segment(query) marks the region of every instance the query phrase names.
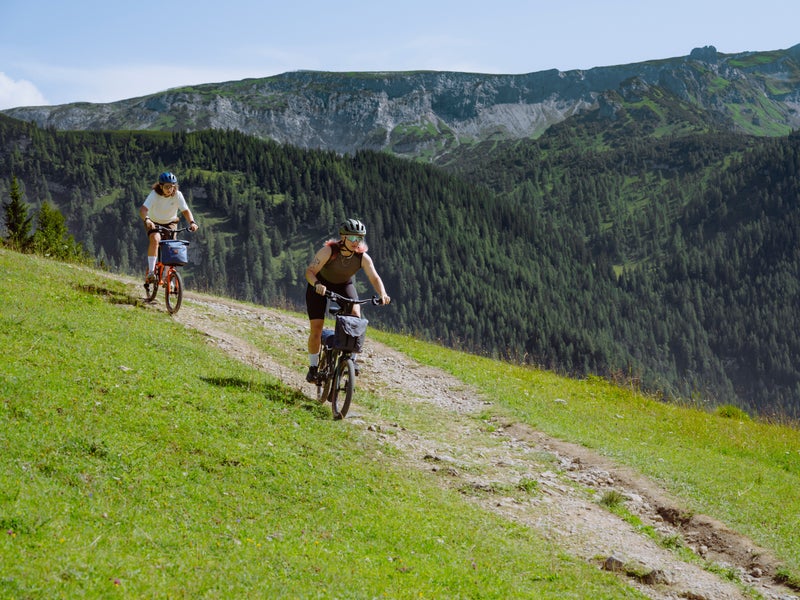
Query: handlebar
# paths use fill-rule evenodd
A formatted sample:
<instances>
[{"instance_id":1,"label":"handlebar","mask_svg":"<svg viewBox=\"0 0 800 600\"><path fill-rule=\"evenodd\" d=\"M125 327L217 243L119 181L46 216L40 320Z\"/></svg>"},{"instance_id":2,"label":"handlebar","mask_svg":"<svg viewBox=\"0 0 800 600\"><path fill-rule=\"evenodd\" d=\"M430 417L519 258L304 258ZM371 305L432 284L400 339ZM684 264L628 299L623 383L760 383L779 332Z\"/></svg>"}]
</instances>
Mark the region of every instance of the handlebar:
<instances>
[{"instance_id":1,"label":"handlebar","mask_svg":"<svg viewBox=\"0 0 800 600\"><path fill-rule=\"evenodd\" d=\"M375 294L372 298L360 300L354 300L350 298L342 296L334 291L326 290L324 296L340 304L356 304L363 305L371 302L374 305L383 305L382 299Z\"/></svg>"},{"instance_id":2,"label":"handlebar","mask_svg":"<svg viewBox=\"0 0 800 600\"><path fill-rule=\"evenodd\" d=\"M157 223L153 223L155 230L159 232L168 233L179 233L185 231L189 231L189 227L178 228L174 230L170 228Z\"/></svg>"}]
</instances>

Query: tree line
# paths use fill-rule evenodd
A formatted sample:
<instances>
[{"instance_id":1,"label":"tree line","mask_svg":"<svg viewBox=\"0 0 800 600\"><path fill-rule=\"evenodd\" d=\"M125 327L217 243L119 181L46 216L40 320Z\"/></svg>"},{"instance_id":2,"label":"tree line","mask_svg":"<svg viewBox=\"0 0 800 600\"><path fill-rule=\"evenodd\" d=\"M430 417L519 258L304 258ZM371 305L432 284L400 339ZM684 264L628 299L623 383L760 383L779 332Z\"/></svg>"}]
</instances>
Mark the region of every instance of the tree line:
<instances>
[{"instance_id":1,"label":"tree line","mask_svg":"<svg viewBox=\"0 0 800 600\"><path fill-rule=\"evenodd\" d=\"M799 339L785 324L797 321L798 136L766 140L703 132L647 144L621 136L602 149L587 143L591 123L578 130L555 128L551 135L486 154L483 161L465 159L444 169L366 151L343 157L332 152L302 150L228 131L157 133L127 132L56 132L0 117L0 195L7 196L13 176L24 184L24 195L36 208L49 202L63 213L68 229L89 255L110 269L131 274L144 274L145 237L136 212L160 170L173 170L202 228L191 239L187 286L267 305L302 308L305 264L345 217L355 216L367 223L370 251L394 301L392 308L369 316L382 326L462 349L578 375L594 374L630 380L666 397L735 404L753 413L799 416L800 369L793 366ZM370 293L362 277L359 288Z\"/></svg>"},{"instance_id":2,"label":"tree line","mask_svg":"<svg viewBox=\"0 0 800 600\"><path fill-rule=\"evenodd\" d=\"M18 252L31 252L47 257L68 262L90 263L91 259L81 246L67 230L65 218L61 212L49 202L43 202L34 216L30 213L30 208L24 200L17 178L12 175L9 191L9 201L2 204L5 230L6 233L2 243L7 247Z\"/></svg>"}]
</instances>

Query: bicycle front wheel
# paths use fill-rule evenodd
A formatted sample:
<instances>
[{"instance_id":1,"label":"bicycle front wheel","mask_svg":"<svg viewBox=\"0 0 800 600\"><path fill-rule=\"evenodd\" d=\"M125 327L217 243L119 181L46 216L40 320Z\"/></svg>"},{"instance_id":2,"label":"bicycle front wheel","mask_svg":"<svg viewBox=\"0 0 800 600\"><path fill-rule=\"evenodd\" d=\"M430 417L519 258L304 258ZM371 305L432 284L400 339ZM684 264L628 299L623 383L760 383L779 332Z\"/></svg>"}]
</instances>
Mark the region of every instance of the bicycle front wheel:
<instances>
[{"instance_id":1,"label":"bicycle front wheel","mask_svg":"<svg viewBox=\"0 0 800 600\"><path fill-rule=\"evenodd\" d=\"M344 419L349 409L353 394L355 378L355 368L354 361L350 357L340 360L334 375L334 380L331 392L331 397L332 411L334 420Z\"/></svg>"},{"instance_id":2,"label":"bicycle front wheel","mask_svg":"<svg viewBox=\"0 0 800 600\"><path fill-rule=\"evenodd\" d=\"M144 285L146 296L145 298L147 302L152 302L155 300L158 290L159 285L157 281L149 283L147 281Z\"/></svg>"},{"instance_id":3,"label":"bicycle front wheel","mask_svg":"<svg viewBox=\"0 0 800 600\"><path fill-rule=\"evenodd\" d=\"M166 279L165 300L168 312L173 315L179 310L182 302L183 286L182 277L176 268L168 271Z\"/></svg>"}]
</instances>

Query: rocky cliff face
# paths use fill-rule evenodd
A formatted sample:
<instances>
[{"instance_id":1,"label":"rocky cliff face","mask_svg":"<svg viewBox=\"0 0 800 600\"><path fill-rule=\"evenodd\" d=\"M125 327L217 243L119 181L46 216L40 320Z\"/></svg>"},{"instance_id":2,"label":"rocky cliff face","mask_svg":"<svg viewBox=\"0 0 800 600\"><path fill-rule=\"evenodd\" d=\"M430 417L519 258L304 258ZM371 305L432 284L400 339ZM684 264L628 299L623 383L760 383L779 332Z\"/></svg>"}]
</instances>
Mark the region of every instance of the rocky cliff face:
<instances>
[{"instance_id":1,"label":"rocky cliff face","mask_svg":"<svg viewBox=\"0 0 800 600\"><path fill-rule=\"evenodd\" d=\"M534 137L571 115L599 109L613 113L615 106L602 100L609 91L629 96L636 86L656 87L709 113L709 121L726 128L761 135L785 134L800 127L800 45L782 51L721 55L712 47L695 49L686 57L568 72L552 70L520 75L496 75L447 72L330 73L324 72L292 72L273 77L174 89L145 97L106 104L75 104L3 110L8 116L59 129L95 129L194 130L205 128L235 129L256 136L308 148L322 148L347 153L363 149L385 150L404 155L440 155L458 144L493 139Z\"/></svg>"}]
</instances>

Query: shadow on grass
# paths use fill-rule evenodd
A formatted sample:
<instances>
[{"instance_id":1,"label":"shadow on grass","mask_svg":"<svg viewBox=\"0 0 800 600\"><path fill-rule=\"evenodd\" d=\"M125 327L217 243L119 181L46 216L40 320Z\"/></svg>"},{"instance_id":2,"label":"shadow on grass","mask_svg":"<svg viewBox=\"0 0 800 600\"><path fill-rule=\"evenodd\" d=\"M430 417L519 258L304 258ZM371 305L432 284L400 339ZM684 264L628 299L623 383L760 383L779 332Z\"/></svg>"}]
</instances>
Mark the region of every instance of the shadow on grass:
<instances>
[{"instance_id":1,"label":"shadow on grass","mask_svg":"<svg viewBox=\"0 0 800 600\"><path fill-rule=\"evenodd\" d=\"M298 390L290 388L279 382L266 382L250 381L239 378L231 377L202 377L201 379L209 384L224 388L237 388L261 395L265 396L267 400L291 406L306 406L317 407L317 403L313 402L310 398Z\"/></svg>"},{"instance_id":2,"label":"shadow on grass","mask_svg":"<svg viewBox=\"0 0 800 600\"><path fill-rule=\"evenodd\" d=\"M75 288L79 291L96 295L113 304L121 305L142 306L144 301L140 298L133 297L123 290L117 290L95 285L85 285L76 285Z\"/></svg>"}]
</instances>

